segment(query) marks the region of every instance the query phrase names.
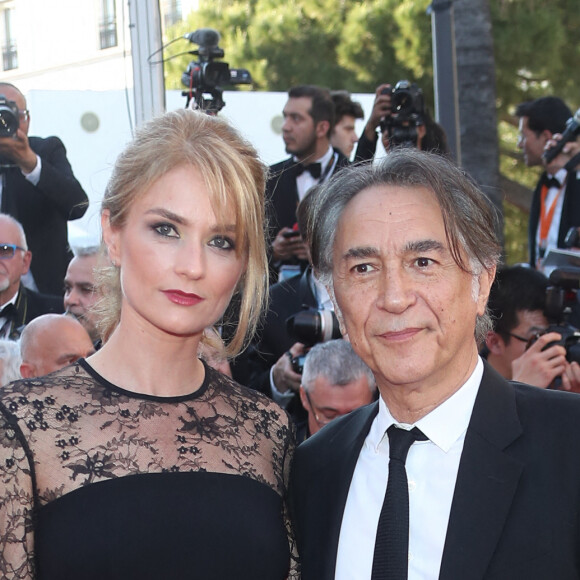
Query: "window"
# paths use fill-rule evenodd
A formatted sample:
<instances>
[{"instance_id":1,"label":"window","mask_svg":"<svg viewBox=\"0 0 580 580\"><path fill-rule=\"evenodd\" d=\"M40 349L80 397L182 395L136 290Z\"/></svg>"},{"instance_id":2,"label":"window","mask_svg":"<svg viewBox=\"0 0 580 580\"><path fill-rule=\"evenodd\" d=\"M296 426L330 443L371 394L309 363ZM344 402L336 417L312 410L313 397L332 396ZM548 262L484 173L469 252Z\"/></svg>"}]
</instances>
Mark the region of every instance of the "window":
<instances>
[{"instance_id":1,"label":"window","mask_svg":"<svg viewBox=\"0 0 580 580\"><path fill-rule=\"evenodd\" d=\"M116 9L116 4L115 0L101 0L101 20L99 25L100 41L100 48L104 49L113 47L118 45L117 38Z\"/></svg>"},{"instance_id":2,"label":"window","mask_svg":"<svg viewBox=\"0 0 580 580\"><path fill-rule=\"evenodd\" d=\"M18 68L18 56L16 42L14 35L14 8L6 8L1 11L2 41L3 70L10 70Z\"/></svg>"},{"instance_id":3,"label":"window","mask_svg":"<svg viewBox=\"0 0 580 580\"><path fill-rule=\"evenodd\" d=\"M181 0L165 0L163 3L163 12L165 30L178 22L182 20Z\"/></svg>"}]
</instances>

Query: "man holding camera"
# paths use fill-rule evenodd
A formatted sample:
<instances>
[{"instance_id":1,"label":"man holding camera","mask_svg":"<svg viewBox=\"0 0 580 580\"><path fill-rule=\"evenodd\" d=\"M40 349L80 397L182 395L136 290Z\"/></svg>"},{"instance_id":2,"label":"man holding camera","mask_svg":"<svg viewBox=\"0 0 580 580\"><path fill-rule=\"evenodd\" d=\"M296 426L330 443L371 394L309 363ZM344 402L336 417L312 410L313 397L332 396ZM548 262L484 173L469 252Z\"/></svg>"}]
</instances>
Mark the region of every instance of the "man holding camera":
<instances>
[{"instance_id":1,"label":"man holding camera","mask_svg":"<svg viewBox=\"0 0 580 580\"><path fill-rule=\"evenodd\" d=\"M266 188L266 197L270 202L269 224L271 229L270 248L271 276L274 282L303 271L307 264L306 247L296 227L296 208L311 187L326 181L339 169L350 163L344 154L330 145L330 139L335 123L334 104L329 91L312 85L292 87L288 92L288 99L283 110L284 120L282 130L286 150L292 157L270 167L270 176Z\"/></svg>"},{"instance_id":2,"label":"man holding camera","mask_svg":"<svg viewBox=\"0 0 580 580\"><path fill-rule=\"evenodd\" d=\"M580 226L580 184L579 173L574 169L569 171L564 167L562 154L547 166L543 161L544 149L555 134L564 132L567 121L573 116L570 108L558 97L549 96L522 103L516 108L516 115L519 119L518 148L522 150L525 163L528 167L543 166L544 170L534 192L530 212L528 231L528 240L529 262L532 267L542 269L543 261L550 249L566 247L565 238L570 229Z\"/></svg>"},{"instance_id":3,"label":"man holding camera","mask_svg":"<svg viewBox=\"0 0 580 580\"><path fill-rule=\"evenodd\" d=\"M14 86L8 83L0 83L0 93L3 97L1 117L16 121L18 128L13 133L0 130L1 211L12 216L22 224L32 253L35 257L30 267L35 285L39 292L62 296L63 290L62 281L72 255L68 247L67 230L67 221L82 218L88 206L88 197L73 173L62 141L57 137L28 137L30 116L24 95Z\"/></svg>"},{"instance_id":4,"label":"man holding camera","mask_svg":"<svg viewBox=\"0 0 580 580\"><path fill-rule=\"evenodd\" d=\"M500 269L491 288L488 306L495 327L486 334L484 353L489 364L505 378L543 388L557 387L562 389L576 392L580 391L580 365L576 362L568 362L566 348L557 342L562 341L562 335L552 330L547 332L550 322L546 314L547 292L549 281L541 272L527 267L513 266Z\"/></svg>"}]
</instances>

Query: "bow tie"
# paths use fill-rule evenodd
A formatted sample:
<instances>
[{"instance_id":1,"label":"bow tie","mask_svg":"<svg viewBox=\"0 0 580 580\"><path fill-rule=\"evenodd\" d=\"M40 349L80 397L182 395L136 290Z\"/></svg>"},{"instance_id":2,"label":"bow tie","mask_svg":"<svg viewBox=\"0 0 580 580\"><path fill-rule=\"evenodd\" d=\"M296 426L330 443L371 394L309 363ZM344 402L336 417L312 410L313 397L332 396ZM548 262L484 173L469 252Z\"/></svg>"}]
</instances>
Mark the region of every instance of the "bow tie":
<instances>
[{"instance_id":1,"label":"bow tie","mask_svg":"<svg viewBox=\"0 0 580 580\"><path fill-rule=\"evenodd\" d=\"M9 320L15 320L17 316L18 312L14 304L10 303L6 305L0 310L0 317L3 317Z\"/></svg>"},{"instance_id":2,"label":"bow tie","mask_svg":"<svg viewBox=\"0 0 580 580\"><path fill-rule=\"evenodd\" d=\"M312 177L316 179L320 178L321 174L321 165L318 161L317 163L313 163L308 165L304 165L300 163L296 164L295 169L295 175L297 176L301 175L305 171L309 171Z\"/></svg>"},{"instance_id":3,"label":"bow tie","mask_svg":"<svg viewBox=\"0 0 580 580\"><path fill-rule=\"evenodd\" d=\"M562 185L558 179L554 177L549 177L546 175L543 181L545 185L549 188L553 188L554 187L559 189Z\"/></svg>"}]
</instances>

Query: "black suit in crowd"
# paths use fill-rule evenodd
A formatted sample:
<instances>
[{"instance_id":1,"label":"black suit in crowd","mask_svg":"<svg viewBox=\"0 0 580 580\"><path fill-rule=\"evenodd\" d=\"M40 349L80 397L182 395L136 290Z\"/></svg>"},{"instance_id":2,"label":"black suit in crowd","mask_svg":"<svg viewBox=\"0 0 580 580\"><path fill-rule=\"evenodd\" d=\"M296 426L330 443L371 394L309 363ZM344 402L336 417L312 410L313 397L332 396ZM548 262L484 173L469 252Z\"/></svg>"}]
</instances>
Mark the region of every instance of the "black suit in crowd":
<instances>
[{"instance_id":1,"label":"black suit in crowd","mask_svg":"<svg viewBox=\"0 0 580 580\"><path fill-rule=\"evenodd\" d=\"M271 396L270 377L270 369L283 354L297 341L288 334L286 323L287 318L302 310L304 306L317 308L318 304L309 284L310 268L303 273L273 285L270 290L270 306L257 340L252 346L248 354L250 371L249 386ZM306 414L297 395L287 409L295 420L303 420Z\"/></svg>"},{"instance_id":2,"label":"black suit in crowd","mask_svg":"<svg viewBox=\"0 0 580 580\"><path fill-rule=\"evenodd\" d=\"M576 171L569 171L564 192L564 197L558 235L558 248L564 248L564 240L568 231L572 227L580 227L580 181L578 180ZM528 226L528 244L530 261L529 262L532 267L536 267L537 258L536 237L538 226L541 207L541 194L542 186L547 176L544 171L539 181L533 194Z\"/></svg>"},{"instance_id":3,"label":"black suit in crowd","mask_svg":"<svg viewBox=\"0 0 580 580\"><path fill-rule=\"evenodd\" d=\"M292 228L296 223L296 212L299 201L296 179L296 173L292 170L297 164L292 157L286 160L270 166L270 171L266 186L267 213L269 232L268 241L270 245L277 233L284 227ZM333 174L350 164L349 160L339 150L335 149L337 160L333 170L327 176L322 169L323 181L327 180ZM302 272L307 265L304 260L300 264ZM280 265L272 265L273 269L277 271ZM275 281L275 275L272 280Z\"/></svg>"},{"instance_id":4,"label":"black suit in crowd","mask_svg":"<svg viewBox=\"0 0 580 580\"><path fill-rule=\"evenodd\" d=\"M18 339L24 326L32 320L44 314L53 313L60 314L64 312L63 300L60 296L56 296L38 293L26 288L21 283L14 308L10 308L10 312L2 315L11 320L10 331L8 337L13 340Z\"/></svg>"},{"instance_id":5,"label":"black suit in crowd","mask_svg":"<svg viewBox=\"0 0 580 580\"><path fill-rule=\"evenodd\" d=\"M580 578L580 412L580 397L576 394L550 391L506 381L485 363L485 369L466 435L455 488L439 578L443 580L571 580ZM343 513L352 476L363 443L378 409L377 402L334 421L297 448L290 484L290 497L302 567L302 580L334 580L338 541Z\"/></svg>"},{"instance_id":6,"label":"black suit in crowd","mask_svg":"<svg viewBox=\"0 0 580 580\"><path fill-rule=\"evenodd\" d=\"M31 271L39 291L46 294L63 295L63 282L68 264L72 256L68 243L67 232L67 221L77 219L83 216L88 206L88 198L81 185L74 176L62 141L56 137L41 138L37 137L29 137L30 148L41 158L42 166L39 182L37 186L26 180L19 167L8 168L3 175L3 181L1 211L12 216L22 224L26 235L28 246L32 253Z\"/></svg>"}]
</instances>

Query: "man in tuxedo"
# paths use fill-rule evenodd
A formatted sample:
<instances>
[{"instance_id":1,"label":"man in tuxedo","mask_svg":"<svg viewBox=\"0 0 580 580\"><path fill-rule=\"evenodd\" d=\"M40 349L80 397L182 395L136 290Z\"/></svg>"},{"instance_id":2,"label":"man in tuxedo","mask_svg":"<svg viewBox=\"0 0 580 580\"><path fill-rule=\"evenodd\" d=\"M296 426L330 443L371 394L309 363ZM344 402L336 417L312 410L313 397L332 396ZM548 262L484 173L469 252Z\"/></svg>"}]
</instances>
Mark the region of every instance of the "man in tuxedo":
<instances>
[{"instance_id":1,"label":"man in tuxedo","mask_svg":"<svg viewBox=\"0 0 580 580\"><path fill-rule=\"evenodd\" d=\"M527 167L540 166L544 168L533 194L528 227L528 240L529 262L532 267L542 269L542 261L551 249L565 247L564 241L570 228L580 226L580 178L576 169L569 171L560 164L561 156L552 164L545 166L542 156L547 143L554 135L565 130L567 120L573 115L570 109L559 97L549 96L522 103L516 108L516 115L519 119L519 129L518 146L522 151Z\"/></svg>"},{"instance_id":2,"label":"man in tuxedo","mask_svg":"<svg viewBox=\"0 0 580 580\"><path fill-rule=\"evenodd\" d=\"M344 155L330 145L330 137L334 127L335 118L334 105L329 91L315 86L295 86L288 91L288 100L283 109L284 122L282 128L283 138L286 150L292 157L270 167L270 175L266 187L266 199L270 202L268 206L271 277L274 282L304 270L308 262L305 245L296 226L296 210L299 202L303 199L310 188L329 179L336 171L350 163Z\"/></svg>"},{"instance_id":3,"label":"man in tuxedo","mask_svg":"<svg viewBox=\"0 0 580 580\"><path fill-rule=\"evenodd\" d=\"M62 141L54 136L46 138L28 137L30 117L25 98L16 87L8 83L0 83L0 95L15 103L18 109L19 128L12 136L0 137L1 211L12 216L22 224L31 250L35 258L31 266L34 283L39 292L63 296L62 283L68 263L72 257L68 244L67 233L67 221L77 219L83 216L88 206L88 198L81 185L74 176Z\"/></svg>"},{"instance_id":4,"label":"man in tuxedo","mask_svg":"<svg viewBox=\"0 0 580 580\"><path fill-rule=\"evenodd\" d=\"M490 327L486 304L501 250L495 234L494 213L487 198L464 173L443 156L403 147L392 152L378 164L345 169L333 182L317 191L310 208L310 245L314 270L334 298L337 316L355 351L374 372L380 395L379 401L332 422L297 448L290 480L290 498L304 580L357 579L444 580L580 579L580 398L577 394L547 390L506 381L478 357L477 346Z\"/></svg>"},{"instance_id":5,"label":"man in tuxedo","mask_svg":"<svg viewBox=\"0 0 580 580\"><path fill-rule=\"evenodd\" d=\"M26 237L22 226L11 216L4 214L0 214L0 338L18 339L23 327L34 318L46 313L62 313L64 309L62 299L58 296L46 295L35 292L27 288L22 283L20 278L28 272L33 254L28 250Z\"/></svg>"}]
</instances>

